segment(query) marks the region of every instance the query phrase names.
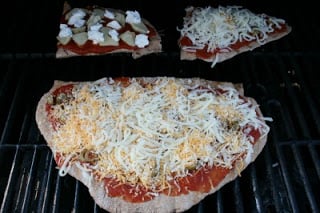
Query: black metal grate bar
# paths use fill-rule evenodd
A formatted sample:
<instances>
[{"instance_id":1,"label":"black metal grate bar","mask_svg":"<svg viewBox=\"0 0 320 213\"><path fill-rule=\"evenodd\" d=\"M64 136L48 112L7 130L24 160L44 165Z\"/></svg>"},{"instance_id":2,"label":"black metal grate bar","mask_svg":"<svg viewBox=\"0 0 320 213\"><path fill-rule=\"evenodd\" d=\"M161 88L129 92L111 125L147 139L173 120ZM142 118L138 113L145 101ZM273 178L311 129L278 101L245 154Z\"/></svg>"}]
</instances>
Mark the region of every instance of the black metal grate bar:
<instances>
[{"instance_id":1,"label":"black metal grate bar","mask_svg":"<svg viewBox=\"0 0 320 213\"><path fill-rule=\"evenodd\" d=\"M255 205L257 212L262 212L263 204L262 206L261 194L260 192L256 174L256 170L254 165L251 165L250 168L250 172L251 182L252 186L253 196L255 199Z\"/></svg>"},{"instance_id":2,"label":"black metal grate bar","mask_svg":"<svg viewBox=\"0 0 320 213\"><path fill-rule=\"evenodd\" d=\"M15 149L14 157L12 163L10 171L8 178L7 186L6 187L4 191L4 195L1 206L0 212L9 212L9 204L8 204L10 200L6 198L8 198L11 197L13 193L13 189L12 189L16 183L12 180L17 176L17 171L15 170L17 159L18 153L18 149L19 148Z\"/></svg>"},{"instance_id":3,"label":"black metal grate bar","mask_svg":"<svg viewBox=\"0 0 320 213\"><path fill-rule=\"evenodd\" d=\"M216 203L217 207L217 213L222 213L224 212L223 197L222 193L223 192L219 191L217 193L217 201L216 199L217 205Z\"/></svg>"},{"instance_id":4,"label":"black metal grate bar","mask_svg":"<svg viewBox=\"0 0 320 213\"><path fill-rule=\"evenodd\" d=\"M267 178L268 177L270 177L270 188L269 188L272 192L273 201L270 205L274 207L274 208L278 213L281 209L282 208L287 207L286 203L285 203L282 201L280 193L278 193L282 190L276 190L278 189L277 185L278 186L274 172L272 171L275 169L272 169L278 165L277 163L273 163L271 159L269 146L268 144L265 148L264 154L266 165Z\"/></svg>"},{"instance_id":5,"label":"black metal grate bar","mask_svg":"<svg viewBox=\"0 0 320 213\"><path fill-rule=\"evenodd\" d=\"M283 156L285 156L285 152L282 151L282 147L287 146L291 147L293 154L294 158L294 162L297 166L300 177L296 178L302 181L304 190L310 206L310 211L317 212L319 208L317 203L320 202L315 199L318 195L312 190L316 190L311 186L307 171L305 170L306 166L299 150L298 146L302 146L298 144L307 144L308 150L310 151L313 164L315 165L315 169L318 173L319 162L319 158L315 148L315 147L311 145L315 143L311 141L305 141L307 142L301 141L295 142L289 141L291 142L285 143L276 144L276 148L278 156L283 172L284 177L288 192L289 198L293 207L293 211L297 211L301 208L295 204L299 204L295 195L296 194L294 188L292 184L292 179L289 171L288 173L288 168L292 167L292 162L291 164L287 164ZM296 134L292 130L294 126L284 106L281 106L284 108L284 112L282 112L284 122L287 126L287 135L292 136L290 137L297 138ZM295 102L293 105L298 105L298 102ZM272 134L276 136L275 130ZM291 94L294 95L294 93L290 90ZM301 209L305 209L304 205ZM304 135L307 134L306 130ZM319 181L319 174L318 179ZM295 106L293 107L299 107ZM310 167L310 165L307 166Z\"/></svg>"},{"instance_id":6,"label":"black metal grate bar","mask_svg":"<svg viewBox=\"0 0 320 213\"><path fill-rule=\"evenodd\" d=\"M30 201L30 195L32 191L31 185L32 187L31 180L32 178L33 180L34 175L33 173L35 165L35 158L37 153L37 149L34 149L32 152L32 156L30 168L26 171L26 176L22 178L25 179L25 182L21 187L25 188L23 193L22 193L20 201L22 200L21 209L22 212L28 212L28 204Z\"/></svg>"},{"instance_id":7,"label":"black metal grate bar","mask_svg":"<svg viewBox=\"0 0 320 213\"><path fill-rule=\"evenodd\" d=\"M312 142L311 144L308 144L308 149L310 152L310 154L312 158L314 166L315 169L319 180L320 180L320 161L319 154L317 153L315 145L312 145L316 142ZM320 144L319 140L318 143L319 144Z\"/></svg>"},{"instance_id":8,"label":"black metal grate bar","mask_svg":"<svg viewBox=\"0 0 320 213\"><path fill-rule=\"evenodd\" d=\"M200 77L215 80L243 83L246 94L256 99L265 115L275 120L269 123L271 130L267 144L262 153L236 180L230 183L192 208L188 212L313 212L319 212L320 195L318 189L320 185L320 80L315 77L320 67L320 43L316 41L320 34L318 25L319 15L309 2L297 5L292 2L292 10L284 10L278 6L278 2L241 2L246 6L284 18L293 27L293 31L285 38L234 58L211 69L209 64L201 61L180 61L177 40L177 23L185 13L183 7L191 5L206 5L206 2L192 1L172 2L171 7L161 3L155 12L148 10L150 5L154 6L158 3L152 2L148 3L141 1L120 1L109 3L115 5L141 9L149 20L159 26L162 33L164 52L160 54L147 56L137 60L132 60L131 55L119 54L97 57L72 58L64 60L55 60L56 35L63 1L29 1L13 0L7 2L13 10L13 17L9 10L4 12L4 17L12 17L4 22L3 44L0 48L0 153L0 212L51 212L55 213L66 212L105 212L93 202L85 186L70 176L59 177L51 151L37 128L34 118L35 108L40 96L50 88L54 79L67 80L92 80L107 76L157 76ZM225 0L213 3L226 4ZM302 41L314 41L311 45ZM162 13L166 7L166 18ZM89 2L85 0L80 3Z\"/></svg>"},{"instance_id":9,"label":"black metal grate bar","mask_svg":"<svg viewBox=\"0 0 320 213\"><path fill-rule=\"evenodd\" d=\"M275 148L279 162L280 165L282 170L282 175L284 180L285 186L286 184L286 189L288 193L288 198L290 202L291 208L293 212L299 212L300 210L298 206L298 201L295 194L294 189L291 178L291 174L288 170L290 163L289 165L286 161L284 157L284 153L281 151L281 147L276 143L278 142L273 140L274 145L275 143ZM272 134L275 138L276 136L277 135L275 131L271 129L272 133Z\"/></svg>"},{"instance_id":10,"label":"black metal grate bar","mask_svg":"<svg viewBox=\"0 0 320 213\"><path fill-rule=\"evenodd\" d=\"M301 87L298 89L301 89L301 93L303 94L303 103L306 103L307 111L312 114L311 115L310 117L314 119L312 120L315 124L316 130L317 130L317 134L320 134L320 115L319 111L315 110L317 109L317 105L313 98L311 96L311 92L309 88L309 86L304 79L306 78L302 75L303 71L301 67L296 61L293 57L290 57L290 64L292 64L294 68L293 72L295 73L296 77L300 83ZM308 123L304 118L301 122L304 128L303 129L304 134L307 138L311 138L311 136L308 130L307 129ZM312 69L309 67L307 67L307 69ZM309 63L308 66L310 66Z\"/></svg>"},{"instance_id":11,"label":"black metal grate bar","mask_svg":"<svg viewBox=\"0 0 320 213\"><path fill-rule=\"evenodd\" d=\"M6 103L11 102L10 96L14 96L14 92L12 91L15 86L14 78L15 76L15 71L12 67L12 63L8 63L7 66L3 65L4 73L1 79L0 90L0 99L1 103ZM10 108L8 104L1 104L0 106L1 112L0 110L1 119L0 124L0 128L1 132L5 125L5 121L7 120L7 112L8 112Z\"/></svg>"},{"instance_id":12,"label":"black metal grate bar","mask_svg":"<svg viewBox=\"0 0 320 213\"><path fill-rule=\"evenodd\" d=\"M61 185L61 178L57 173L56 178L56 180L55 189L53 197L53 203L51 204L52 206L52 212L54 213L59 212L59 207L60 203L59 203L61 191L62 186Z\"/></svg>"},{"instance_id":13,"label":"black metal grate bar","mask_svg":"<svg viewBox=\"0 0 320 213\"><path fill-rule=\"evenodd\" d=\"M243 197L241 196L240 185L239 181L237 178L234 183L234 192L233 192L234 194L235 206L237 206L236 211L239 213L243 213L245 212L243 206Z\"/></svg>"},{"instance_id":14,"label":"black metal grate bar","mask_svg":"<svg viewBox=\"0 0 320 213\"><path fill-rule=\"evenodd\" d=\"M79 209L78 207L79 205L79 184L78 180L75 184L75 188L74 192L75 190L73 205L74 212L77 213Z\"/></svg>"},{"instance_id":15,"label":"black metal grate bar","mask_svg":"<svg viewBox=\"0 0 320 213\"><path fill-rule=\"evenodd\" d=\"M14 129L14 122L16 118L21 112L19 112L20 107L18 107L22 104L21 101L21 95L23 91L23 86L22 82L23 78L22 76L18 76L18 85L16 89L13 97L12 102L10 106L10 109L8 113L2 134L0 139L1 143L6 143L10 142L10 135L12 135L12 132L17 132L17 127L16 125Z\"/></svg>"},{"instance_id":16,"label":"black metal grate bar","mask_svg":"<svg viewBox=\"0 0 320 213\"><path fill-rule=\"evenodd\" d=\"M300 178L303 182L305 191L310 204L311 210L314 211L319 208L315 199L315 195L313 192L312 188L311 188L309 179L305 170L305 165L303 165L303 160L299 151L296 145L291 145L293 152L296 164L297 164L299 173L300 174ZM296 82L290 82L289 79L282 75L282 77L284 81L287 86L286 86L289 98L292 103L293 109L297 118L299 121L298 125L301 129L302 133L302 135L308 138L310 137L310 135L307 127L307 123L305 119L305 116L303 116L301 106L300 108L300 103L302 103L297 100L297 96L294 91L295 83ZM307 84L303 84L303 78L299 77L299 90L303 90L306 85ZM291 130L292 128L297 126L297 124L293 125L292 120L288 118L286 124L288 125ZM298 138L295 132L291 131L287 134L294 138ZM299 70L297 67L296 71L298 74Z\"/></svg>"},{"instance_id":17,"label":"black metal grate bar","mask_svg":"<svg viewBox=\"0 0 320 213\"><path fill-rule=\"evenodd\" d=\"M298 170L302 180L306 194L310 204L311 210L315 212L315 211L319 209L318 205L315 199L315 195L313 192L313 190L310 184L309 178L305 169L305 166L307 166L303 164L303 160L300 153L298 148L296 145L292 145L292 147L295 159L299 169Z\"/></svg>"},{"instance_id":18,"label":"black metal grate bar","mask_svg":"<svg viewBox=\"0 0 320 213\"><path fill-rule=\"evenodd\" d=\"M49 152L46 156L45 160L47 165L48 165L48 175L46 176L44 176L44 180L42 184L41 185L39 196L39 201L37 205L37 209L41 211L40 212L44 213L48 212L49 206L49 194L51 189L50 184L53 178L52 172L54 165L53 167L53 163L52 154Z\"/></svg>"},{"instance_id":19,"label":"black metal grate bar","mask_svg":"<svg viewBox=\"0 0 320 213\"><path fill-rule=\"evenodd\" d=\"M290 57L285 57L284 60L276 60L272 66L280 67L281 73L278 83L285 82L279 89L280 93L275 99L270 93L276 84L268 80L274 75L271 71L266 71L271 68L266 65L263 79L258 72L251 78L247 79L245 88L247 92L257 98L266 116L274 117L275 121L270 123L271 131L268 143L261 157L244 172L241 177L226 186L209 198L190 210L190 212L207 212L214 209L218 212L226 212L232 210L239 212L255 211L256 212L273 211L280 212L283 208L296 213L307 208L313 211L317 212L319 199L315 186L319 183L319 147L320 141L316 139L310 140L312 136L308 127L312 124L301 115L302 121L297 127L294 122L301 120L295 118L296 114L309 108L314 102L312 98L308 102L301 103L299 97L307 91L302 87L297 92L292 84L296 79L289 78L290 73L286 72L287 63L291 64ZM18 80L12 94L12 99L9 103L6 125L2 132L2 136L0 150L15 150L11 162L5 162L11 164L10 171L0 180L6 180L1 206L1 210L8 211L13 208L22 211L59 212L64 209L81 213L85 209L97 212L104 212L93 203L89 207L83 208L83 200L88 198L89 194L84 186L70 177L59 177L55 168L55 163L52 159L52 155L44 143L43 138L39 136L33 123L33 116L35 109L30 107L37 101L33 100L28 104L16 104L23 102L22 94L31 92L33 87L28 89L29 84L38 84L42 79L23 76L16 71ZM259 55L254 59L248 61L252 63L260 63L246 70L246 61L239 64L243 67L242 73L252 73L263 61ZM44 173L40 179L34 180L30 177L37 175L39 171ZM17 123L17 136L13 137L10 129L15 128ZM120 75L124 74L128 66L124 65ZM96 70L97 66L89 65L89 69ZM20 66L11 65L11 71ZM33 68L35 64L31 63L26 67ZM220 73L217 78L223 79L224 75ZM202 69L203 65L197 65L196 69ZM41 164L37 161L41 158L45 160ZM91 72L91 78L95 78L95 73ZM130 63L125 59L120 59L125 63ZM149 63L159 63L155 59ZM30 160L20 164L25 158ZM279 132L279 126L285 131ZM37 71L33 72L34 76L38 75ZM295 132L300 129L301 135ZM36 65L40 70L44 67ZM18 115L14 115L16 111L21 113ZM305 82L299 82L303 87ZM38 166L42 167L38 172ZM301 182L297 188L298 181ZM260 178L265 176L265 180ZM52 71L56 70L53 66Z\"/></svg>"}]
</instances>

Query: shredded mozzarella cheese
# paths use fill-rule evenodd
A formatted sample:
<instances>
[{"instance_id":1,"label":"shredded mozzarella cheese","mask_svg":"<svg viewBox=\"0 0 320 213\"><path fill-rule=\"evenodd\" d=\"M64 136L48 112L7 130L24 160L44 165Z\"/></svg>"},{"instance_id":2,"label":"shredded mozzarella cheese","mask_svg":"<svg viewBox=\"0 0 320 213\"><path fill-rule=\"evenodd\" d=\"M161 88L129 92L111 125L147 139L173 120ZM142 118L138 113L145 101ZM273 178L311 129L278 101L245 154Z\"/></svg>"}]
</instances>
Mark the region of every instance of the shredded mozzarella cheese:
<instances>
[{"instance_id":1,"label":"shredded mozzarella cheese","mask_svg":"<svg viewBox=\"0 0 320 213\"><path fill-rule=\"evenodd\" d=\"M247 9L244 9L239 6L230 6L224 7L220 6L217 8L208 7L204 8L196 8L190 7L186 9L187 14L184 20L183 28L179 30L182 36L188 37L192 42L192 46L183 46L182 48L187 51L194 52L198 49L202 49L207 48L207 52L212 52L218 49L223 52L230 51L230 45L234 44L237 42L248 41L252 41L254 40L261 44L265 43L269 33L273 32L276 28L281 29L281 24L285 24L284 20L262 14L256 14Z\"/></svg>"},{"instance_id":2,"label":"shredded mozzarella cheese","mask_svg":"<svg viewBox=\"0 0 320 213\"><path fill-rule=\"evenodd\" d=\"M232 169L234 161L252 153L252 138L242 130L248 125L253 128L257 128L263 136L268 133L269 127L263 122L264 118L257 115L256 105L240 97L238 92L235 88L228 86L217 88L224 92L219 94L216 89L209 86L203 89L199 84L195 85L192 79L186 83L180 79L162 77L155 81L144 78L144 86L137 80L132 78L129 85L125 87L110 79L103 79L95 82L75 84L72 93L73 98L69 100L53 106L53 116L61 119L62 123L54 134L53 139L55 153L59 153L65 160L63 165L60 169L60 174L64 175L72 163L77 161L77 156L84 150L89 150L97 156L98 160L91 166L100 178L109 177L115 178L123 183L136 184L141 184L148 189L163 189L168 187L167 182L175 178L187 176L190 172L206 165L211 166L219 166ZM90 166L86 165L82 170L87 171Z\"/></svg>"}]
</instances>

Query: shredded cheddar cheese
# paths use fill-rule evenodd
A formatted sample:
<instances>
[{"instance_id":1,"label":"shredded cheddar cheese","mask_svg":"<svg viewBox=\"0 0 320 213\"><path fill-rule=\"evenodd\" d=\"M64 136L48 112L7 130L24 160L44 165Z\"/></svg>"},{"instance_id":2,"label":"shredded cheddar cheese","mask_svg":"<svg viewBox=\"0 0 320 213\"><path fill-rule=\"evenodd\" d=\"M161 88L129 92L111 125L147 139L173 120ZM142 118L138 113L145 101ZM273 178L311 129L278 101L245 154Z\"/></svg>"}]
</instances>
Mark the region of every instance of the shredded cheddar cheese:
<instances>
[{"instance_id":1,"label":"shredded cheddar cheese","mask_svg":"<svg viewBox=\"0 0 320 213\"><path fill-rule=\"evenodd\" d=\"M70 166L79 159L80 152L88 150L96 156L97 160L90 164L77 164L78 168L93 170L101 178L107 177L115 178L122 183L128 183L133 185L140 184L151 190L160 190L166 188L168 181L178 177L187 176L191 171L206 166L220 166L226 168L232 168L233 162L241 157L249 158L252 151L252 139L243 129L248 125L259 130L262 135L268 134L269 128L261 117L256 112L256 105L241 97L236 89L230 86L222 86L218 88L213 88L208 85L204 88L194 84L192 80L188 82L178 79L162 77L153 82L145 77L143 86L137 79L132 78L129 85L125 87L118 82L106 78L98 81L75 84L72 92L72 96L69 100L52 106L54 116L62 121L53 137L54 152L60 154L65 160L64 164L60 169L60 174L64 175Z\"/></svg>"}]
</instances>

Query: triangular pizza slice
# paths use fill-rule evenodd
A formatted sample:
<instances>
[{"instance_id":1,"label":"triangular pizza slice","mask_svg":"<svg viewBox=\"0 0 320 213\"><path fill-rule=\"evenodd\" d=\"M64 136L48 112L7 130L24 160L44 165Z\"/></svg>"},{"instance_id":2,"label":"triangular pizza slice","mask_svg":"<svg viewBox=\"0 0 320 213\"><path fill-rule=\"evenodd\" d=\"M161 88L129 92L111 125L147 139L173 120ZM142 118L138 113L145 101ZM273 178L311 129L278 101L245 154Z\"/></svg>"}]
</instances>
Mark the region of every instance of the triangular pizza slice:
<instances>
[{"instance_id":1,"label":"triangular pizza slice","mask_svg":"<svg viewBox=\"0 0 320 213\"><path fill-rule=\"evenodd\" d=\"M178 42L181 50L180 56L181 60L193 60L198 59L211 62L213 67L218 63L231 58L243 52L250 51L267 43L281 38L291 32L291 28L284 20L264 14L256 14L245 8L238 6L220 6L215 8L210 6L206 7L191 7L186 8L186 15L183 21L183 25L180 30L180 37Z\"/></svg>"}]
</instances>

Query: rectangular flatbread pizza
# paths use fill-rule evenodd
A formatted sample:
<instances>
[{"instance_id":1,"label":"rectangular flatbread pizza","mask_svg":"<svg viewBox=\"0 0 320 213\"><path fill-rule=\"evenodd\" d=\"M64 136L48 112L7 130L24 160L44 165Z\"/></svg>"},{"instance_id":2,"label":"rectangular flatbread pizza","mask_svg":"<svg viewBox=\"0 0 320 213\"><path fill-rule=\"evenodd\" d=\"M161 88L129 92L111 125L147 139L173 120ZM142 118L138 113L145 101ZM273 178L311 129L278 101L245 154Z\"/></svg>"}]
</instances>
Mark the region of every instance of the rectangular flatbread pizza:
<instances>
[{"instance_id":1,"label":"rectangular flatbread pizza","mask_svg":"<svg viewBox=\"0 0 320 213\"><path fill-rule=\"evenodd\" d=\"M134 10L123 11L118 9L100 7L98 6L88 6L84 8L72 8L66 1L60 22L60 30L57 37L57 47L56 58L62 58L76 56L101 55L113 53L131 53L133 58L135 59L148 54L162 52L161 38L155 27L148 21L142 17L138 11Z\"/></svg>"},{"instance_id":2,"label":"rectangular flatbread pizza","mask_svg":"<svg viewBox=\"0 0 320 213\"><path fill-rule=\"evenodd\" d=\"M242 85L225 82L218 82L195 78L182 79L170 77L138 78L104 78L91 82L70 82L56 81L51 89L42 96L37 107L36 120L41 133L52 151L61 176L69 174L86 185L95 202L102 208L111 212L183 212L237 177L259 155L266 143L269 130L266 120L272 120L263 116L255 100L244 95Z\"/></svg>"},{"instance_id":3,"label":"rectangular flatbread pizza","mask_svg":"<svg viewBox=\"0 0 320 213\"><path fill-rule=\"evenodd\" d=\"M245 8L238 6L220 6L215 8L210 6L206 7L191 7L186 8L186 14L183 20L183 26L179 29L180 37L178 42L180 47L180 60L193 60L197 59L212 63L211 64L212 68L218 63L229 59L241 53L252 50L256 48L283 37L291 32L291 28L284 20L264 14L256 14Z\"/></svg>"}]
</instances>

